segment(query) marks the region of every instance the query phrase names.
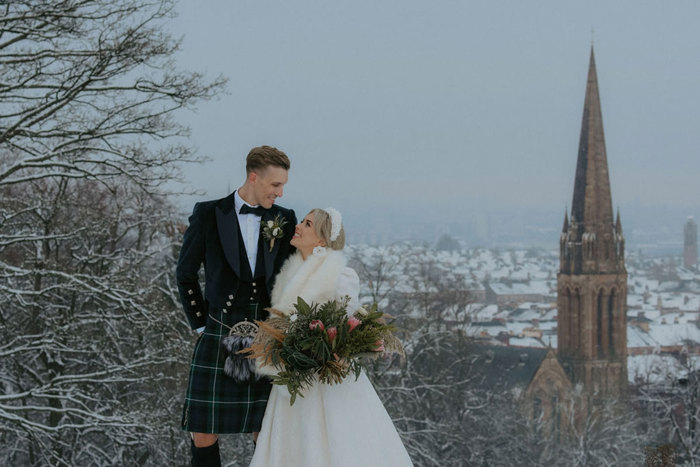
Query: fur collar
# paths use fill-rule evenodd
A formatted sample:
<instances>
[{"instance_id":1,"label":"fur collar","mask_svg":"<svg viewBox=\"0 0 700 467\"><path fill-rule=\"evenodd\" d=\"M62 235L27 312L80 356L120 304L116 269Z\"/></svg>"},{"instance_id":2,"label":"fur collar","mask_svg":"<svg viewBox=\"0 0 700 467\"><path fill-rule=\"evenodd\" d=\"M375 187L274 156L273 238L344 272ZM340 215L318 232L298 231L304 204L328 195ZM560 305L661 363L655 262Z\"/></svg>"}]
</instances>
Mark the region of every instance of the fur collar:
<instances>
[{"instance_id":1,"label":"fur collar","mask_svg":"<svg viewBox=\"0 0 700 467\"><path fill-rule=\"evenodd\" d=\"M297 301L297 297L302 297L307 303L331 300L335 298L336 284L339 275L346 265L347 260L341 251L329 250L325 256L311 255L305 260L302 259L301 252L297 252L288 258L276 278L271 297L272 308L288 314L294 311L294 305Z\"/></svg>"}]
</instances>

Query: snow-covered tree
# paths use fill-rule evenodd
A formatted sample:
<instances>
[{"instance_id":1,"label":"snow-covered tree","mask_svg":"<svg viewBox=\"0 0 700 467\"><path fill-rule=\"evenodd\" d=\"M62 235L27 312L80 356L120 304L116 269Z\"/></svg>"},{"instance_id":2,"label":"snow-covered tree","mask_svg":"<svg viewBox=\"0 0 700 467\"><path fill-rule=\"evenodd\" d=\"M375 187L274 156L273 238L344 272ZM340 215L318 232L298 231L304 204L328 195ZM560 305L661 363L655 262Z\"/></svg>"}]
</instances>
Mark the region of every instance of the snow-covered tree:
<instances>
[{"instance_id":1,"label":"snow-covered tree","mask_svg":"<svg viewBox=\"0 0 700 467\"><path fill-rule=\"evenodd\" d=\"M386 305L389 298L394 291L400 276L400 272L411 250L411 245L404 243L398 243L383 247L373 247L349 248L350 254L349 263L359 274L363 282L362 290L369 301L382 305Z\"/></svg>"},{"instance_id":2,"label":"snow-covered tree","mask_svg":"<svg viewBox=\"0 0 700 467\"><path fill-rule=\"evenodd\" d=\"M377 366L372 374L373 380L406 445L413 460L418 465L434 466L456 465L573 466L635 466L644 463L644 448L654 442L653 432L625 402L609 400L599 406L587 405L587 396L573 392L566 400L559 401L559 409L565 414L563 423L529 413L523 406L527 402L518 388L498 387L487 385L482 366L474 364L479 353L472 339L458 332L446 331L426 333L413 339L407 346L407 358L404 366Z\"/></svg>"},{"instance_id":3,"label":"snow-covered tree","mask_svg":"<svg viewBox=\"0 0 700 467\"><path fill-rule=\"evenodd\" d=\"M163 23L172 13L172 2L168 0L14 0L0 4L0 145L2 164L0 168L0 186L19 185L42 178L62 178L100 180L112 180L121 174L149 192L177 175L178 163L197 159L186 145L162 144L165 138L186 135L185 130L172 119L175 110L192 105L199 99L208 97L222 85L222 79L205 84L199 74L178 72L172 60L179 44L164 32Z\"/></svg>"},{"instance_id":4,"label":"snow-covered tree","mask_svg":"<svg viewBox=\"0 0 700 467\"><path fill-rule=\"evenodd\" d=\"M169 0L26 0L0 3L0 241L0 442L4 446L0 459L4 465L170 465L185 441L177 432L183 367L190 355L183 336L188 334L170 283L179 236L178 216L163 190L163 183L177 178L180 164L200 159L182 142L187 130L174 121L171 114L217 92L223 84L221 78L207 84L198 74L178 72L171 59L178 46L162 29L174 6Z\"/></svg>"},{"instance_id":5,"label":"snow-covered tree","mask_svg":"<svg viewBox=\"0 0 700 467\"><path fill-rule=\"evenodd\" d=\"M656 427L660 433L655 446L670 446L676 461L681 465L700 466L700 373L699 358L684 351L679 356L674 365L665 366L661 379L648 380L637 386L636 401L640 411L651 426Z\"/></svg>"}]
</instances>

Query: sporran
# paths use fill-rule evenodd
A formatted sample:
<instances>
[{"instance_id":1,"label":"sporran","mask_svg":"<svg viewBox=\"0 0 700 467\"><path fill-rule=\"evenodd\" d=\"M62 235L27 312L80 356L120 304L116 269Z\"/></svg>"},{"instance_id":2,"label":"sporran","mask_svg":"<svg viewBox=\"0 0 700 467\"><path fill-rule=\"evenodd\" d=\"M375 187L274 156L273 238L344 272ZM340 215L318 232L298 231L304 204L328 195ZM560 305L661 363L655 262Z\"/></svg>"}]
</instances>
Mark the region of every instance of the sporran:
<instances>
[{"instance_id":1,"label":"sporran","mask_svg":"<svg viewBox=\"0 0 700 467\"><path fill-rule=\"evenodd\" d=\"M224 374L239 383L243 383L248 382L253 375L256 380L261 377L254 372L255 360L246 357L246 354L238 353L246 348L250 347L258 331L258 325L245 319L231 327L228 336L222 339L221 345L225 355Z\"/></svg>"}]
</instances>

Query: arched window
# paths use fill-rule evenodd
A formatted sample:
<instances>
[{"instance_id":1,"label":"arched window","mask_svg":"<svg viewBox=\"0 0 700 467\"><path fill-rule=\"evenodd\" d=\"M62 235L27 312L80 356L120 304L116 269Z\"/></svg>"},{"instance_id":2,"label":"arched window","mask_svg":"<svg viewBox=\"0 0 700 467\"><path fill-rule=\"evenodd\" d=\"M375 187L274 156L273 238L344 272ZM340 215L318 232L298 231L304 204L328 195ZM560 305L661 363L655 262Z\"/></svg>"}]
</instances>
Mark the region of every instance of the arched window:
<instances>
[{"instance_id":1,"label":"arched window","mask_svg":"<svg viewBox=\"0 0 700 467\"><path fill-rule=\"evenodd\" d=\"M596 344L598 358L603 356L603 328L604 318L605 314L603 308L604 305L603 300L603 294L602 290L599 290L596 302L597 305L596 310L597 310L596 317Z\"/></svg>"},{"instance_id":2,"label":"arched window","mask_svg":"<svg viewBox=\"0 0 700 467\"><path fill-rule=\"evenodd\" d=\"M542 400L537 396L535 396L533 400L533 420L540 420L542 416Z\"/></svg>"},{"instance_id":3,"label":"arched window","mask_svg":"<svg viewBox=\"0 0 700 467\"><path fill-rule=\"evenodd\" d=\"M559 435L561 428L561 413L559 403L559 399L558 395L552 395L551 398L551 403L552 407L551 412L551 424L553 432L555 439L559 440Z\"/></svg>"},{"instance_id":4,"label":"arched window","mask_svg":"<svg viewBox=\"0 0 700 467\"><path fill-rule=\"evenodd\" d=\"M571 290L567 287L566 291L564 296L566 301L566 317L567 321L566 323L568 335L568 342L563 344L568 344L569 350L573 349L575 346L574 340L575 328L575 311L573 302L573 298Z\"/></svg>"},{"instance_id":5,"label":"arched window","mask_svg":"<svg viewBox=\"0 0 700 467\"><path fill-rule=\"evenodd\" d=\"M608 300L608 311L607 315L608 333L608 351L609 355L615 355L615 326L614 315L617 303L616 291L617 290L613 289L610 294Z\"/></svg>"},{"instance_id":6,"label":"arched window","mask_svg":"<svg viewBox=\"0 0 700 467\"><path fill-rule=\"evenodd\" d=\"M574 290L573 293L572 299L570 300L572 304L571 318L571 341L573 349L578 350L580 343L581 307L581 298L579 290Z\"/></svg>"}]
</instances>

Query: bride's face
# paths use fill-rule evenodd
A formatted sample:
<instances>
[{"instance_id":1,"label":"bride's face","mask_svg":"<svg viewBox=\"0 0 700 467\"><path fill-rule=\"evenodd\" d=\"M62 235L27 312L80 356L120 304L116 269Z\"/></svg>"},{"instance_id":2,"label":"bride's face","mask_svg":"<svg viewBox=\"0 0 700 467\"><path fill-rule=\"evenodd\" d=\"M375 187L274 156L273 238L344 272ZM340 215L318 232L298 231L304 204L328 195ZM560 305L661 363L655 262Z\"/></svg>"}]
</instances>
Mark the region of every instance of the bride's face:
<instances>
[{"instance_id":1,"label":"bride's face","mask_svg":"<svg viewBox=\"0 0 700 467\"><path fill-rule=\"evenodd\" d=\"M301 252L304 258L310 254L316 246L323 245L323 243L316 233L313 226L313 221L314 215L310 212L295 228L295 233L290 242L295 247Z\"/></svg>"}]
</instances>

